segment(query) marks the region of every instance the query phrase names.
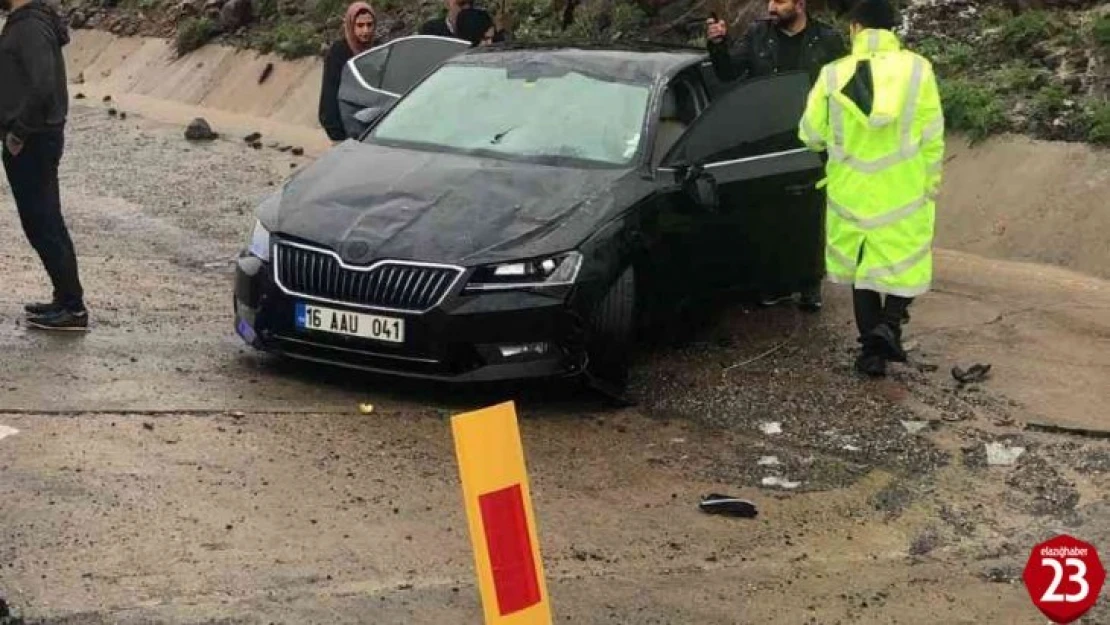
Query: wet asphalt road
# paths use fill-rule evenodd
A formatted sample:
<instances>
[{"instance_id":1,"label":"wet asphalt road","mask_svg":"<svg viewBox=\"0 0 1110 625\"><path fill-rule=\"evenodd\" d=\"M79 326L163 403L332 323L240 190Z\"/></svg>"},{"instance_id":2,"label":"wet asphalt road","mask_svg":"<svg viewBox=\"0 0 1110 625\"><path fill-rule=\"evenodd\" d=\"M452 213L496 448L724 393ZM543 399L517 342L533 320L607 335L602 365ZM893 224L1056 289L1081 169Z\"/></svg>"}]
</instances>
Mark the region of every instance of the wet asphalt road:
<instances>
[{"instance_id":1,"label":"wet asphalt road","mask_svg":"<svg viewBox=\"0 0 1110 625\"><path fill-rule=\"evenodd\" d=\"M971 434L949 430L928 441L910 436L897 425L906 408L891 405L891 387L870 388L851 381L840 368L845 346L831 329L847 318L843 301L832 300L825 322L772 321L759 330L726 325L727 335L754 354L792 327L802 327L802 351L786 350L775 365L742 374L748 393L700 375L705 360L688 363L690 350L653 352L640 379L645 407L614 412L589 398L543 389L465 391L278 363L243 348L231 327L231 261L249 230L252 206L305 159L228 142L188 146L177 129L78 108L63 169L65 210L79 250L94 330L84 337L32 333L21 326L21 303L48 295L45 277L19 231L5 185L0 189L0 395L0 438L0 595L30 622L77 625L108 623L478 623L481 618L447 418L457 412L507 399L522 399L523 431L552 600L560 623L870 623L1041 622L1020 585L984 582L983 569L1015 563L1031 538L1059 527L1067 514L1109 539L1098 505L1067 505L1059 517L993 516L981 503L998 497L1006 478L947 462ZM697 512L698 496L720 490L757 500L761 513L756 520L720 519ZM804 480L803 496L759 488L760 458L781 456L786 476ZM1097 470L1073 485L1083 504L1098 502L1106 481ZM1046 451L1098 464L1100 449L1062 450L1047 445ZM781 439L748 431L773 418L788 428ZM929 557L909 555L927 531ZM1036 489L1013 500L1014 510L1028 508ZM909 374L898 385L928 386ZM359 402L374 403L372 415L359 414ZM844 416L829 406L860 406ZM791 361L811 367L790 372Z\"/></svg>"}]
</instances>

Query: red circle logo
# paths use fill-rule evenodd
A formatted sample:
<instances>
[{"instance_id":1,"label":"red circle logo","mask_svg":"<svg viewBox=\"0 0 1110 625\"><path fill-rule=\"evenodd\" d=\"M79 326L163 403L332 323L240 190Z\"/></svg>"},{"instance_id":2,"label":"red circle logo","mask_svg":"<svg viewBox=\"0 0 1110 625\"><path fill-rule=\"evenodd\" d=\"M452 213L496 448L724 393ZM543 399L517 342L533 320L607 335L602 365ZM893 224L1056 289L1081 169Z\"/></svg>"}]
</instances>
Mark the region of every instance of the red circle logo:
<instances>
[{"instance_id":1,"label":"red circle logo","mask_svg":"<svg viewBox=\"0 0 1110 625\"><path fill-rule=\"evenodd\" d=\"M1068 535L1061 535L1035 546L1024 569L1023 578L1026 587L1035 606L1054 623L1061 624L1071 623L1085 614L1096 604L1106 578L1106 573L1094 546Z\"/></svg>"}]
</instances>

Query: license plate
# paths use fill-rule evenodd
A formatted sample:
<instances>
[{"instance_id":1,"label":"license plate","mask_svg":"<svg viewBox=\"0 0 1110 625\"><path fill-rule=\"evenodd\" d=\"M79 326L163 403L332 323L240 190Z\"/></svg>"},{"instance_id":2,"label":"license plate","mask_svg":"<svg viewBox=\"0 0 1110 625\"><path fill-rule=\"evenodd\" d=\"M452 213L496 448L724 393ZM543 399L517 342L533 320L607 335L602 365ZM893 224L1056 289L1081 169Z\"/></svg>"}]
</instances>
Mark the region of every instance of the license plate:
<instances>
[{"instance_id":1,"label":"license plate","mask_svg":"<svg viewBox=\"0 0 1110 625\"><path fill-rule=\"evenodd\" d=\"M405 326L403 319L338 310L302 303L296 304L295 322L297 329L317 331L395 343L404 343Z\"/></svg>"}]
</instances>

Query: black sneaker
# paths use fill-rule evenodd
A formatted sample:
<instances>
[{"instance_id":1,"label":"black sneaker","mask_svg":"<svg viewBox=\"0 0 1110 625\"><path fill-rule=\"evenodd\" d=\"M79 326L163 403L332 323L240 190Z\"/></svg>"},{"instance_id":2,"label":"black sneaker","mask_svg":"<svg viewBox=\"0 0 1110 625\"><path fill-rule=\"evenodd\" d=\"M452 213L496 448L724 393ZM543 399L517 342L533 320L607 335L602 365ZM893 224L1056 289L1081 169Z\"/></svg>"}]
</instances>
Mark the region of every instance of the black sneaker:
<instances>
[{"instance_id":1,"label":"black sneaker","mask_svg":"<svg viewBox=\"0 0 1110 625\"><path fill-rule=\"evenodd\" d=\"M57 331L86 331L88 327L88 311L73 311L66 309L60 309L53 312L39 316L30 317L27 322L29 327L42 330Z\"/></svg>"},{"instance_id":2,"label":"black sneaker","mask_svg":"<svg viewBox=\"0 0 1110 625\"><path fill-rule=\"evenodd\" d=\"M60 311L63 307L62 305L56 302L51 302L49 303L32 303L25 305L24 309L27 314L33 316L42 316Z\"/></svg>"},{"instance_id":3,"label":"black sneaker","mask_svg":"<svg viewBox=\"0 0 1110 625\"><path fill-rule=\"evenodd\" d=\"M881 353L884 357L892 361L905 363L907 360L907 356L903 348L901 341L901 327L895 329L885 323L881 323L870 333Z\"/></svg>"},{"instance_id":4,"label":"black sneaker","mask_svg":"<svg viewBox=\"0 0 1110 625\"><path fill-rule=\"evenodd\" d=\"M871 378L884 377L886 374L886 360L882 355L864 350L857 359L855 363L856 371Z\"/></svg>"},{"instance_id":5,"label":"black sneaker","mask_svg":"<svg viewBox=\"0 0 1110 625\"><path fill-rule=\"evenodd\" d=\"M793 293L775 293L773 294L765 294L761 296L760 301L761 306L766 307L772 307L787 301L793 299Z\"/></svg>"},{"instance_id":6,"label":"black sneaker","mask_svg":"<svg viewBox=\"0 0 1110 625\"><path fill-rule=\"evenodd\" d=\"M799 308L806 312L819 312L823 306L822 294L820 285L802 290L799 301Z\"/></svg>"}]
</instances>

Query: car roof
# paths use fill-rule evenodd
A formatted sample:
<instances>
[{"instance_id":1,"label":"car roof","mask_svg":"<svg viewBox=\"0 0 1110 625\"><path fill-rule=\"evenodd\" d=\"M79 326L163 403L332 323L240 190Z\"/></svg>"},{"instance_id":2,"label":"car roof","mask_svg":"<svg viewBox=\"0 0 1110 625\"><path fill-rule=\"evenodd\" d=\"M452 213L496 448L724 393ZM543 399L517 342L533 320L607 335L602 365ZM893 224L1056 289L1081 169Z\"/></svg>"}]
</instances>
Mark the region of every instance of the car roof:
<instances>
[{"instance_id":1,"label":"car roof","mask_svg":"<svg viewBox=\"0 0 1110 625\"><path fill-rule=\"evenodd\" d=\"M604 43L551 42L547 43L508 43L476 48L449 60L448 64L503 66L521 62L560 65L619 80L648 83L668 79L682 71L705 60L706 56L704 49L650 42Z\"/></svg>"}]
</instances>

